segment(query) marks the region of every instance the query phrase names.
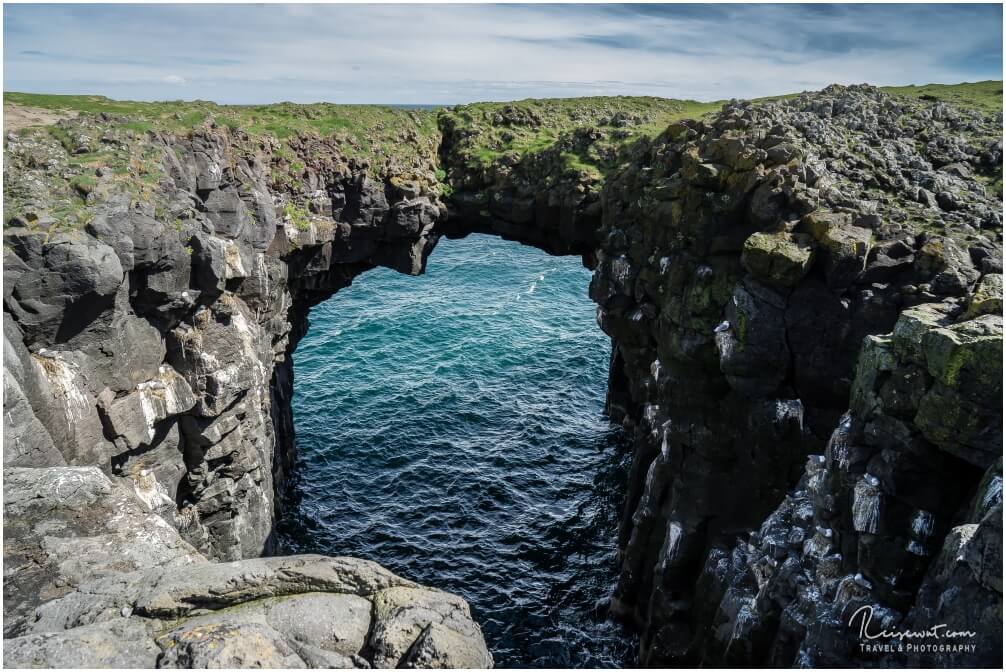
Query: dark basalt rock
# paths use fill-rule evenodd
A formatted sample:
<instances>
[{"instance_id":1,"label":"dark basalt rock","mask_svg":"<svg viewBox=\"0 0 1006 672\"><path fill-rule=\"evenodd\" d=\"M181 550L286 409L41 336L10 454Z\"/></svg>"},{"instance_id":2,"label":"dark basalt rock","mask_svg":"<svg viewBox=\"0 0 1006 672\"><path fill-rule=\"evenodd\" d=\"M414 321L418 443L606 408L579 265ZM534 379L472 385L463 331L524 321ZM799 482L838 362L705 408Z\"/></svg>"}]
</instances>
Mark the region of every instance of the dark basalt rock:
<instances>
[{"instance_id":1,"label":"dark basalt rock","mask_svg":"<svg viewBox=\"0 0 1006 672\"><path fill-rule=\"evenodd\" d=\"M609 406L636 433L637 450L621 536L624 568L614 605L643 629L642 661L650 665L839 666L881 662L863 651L849 620L851 606L870 605L889 627L920 626L919 588L944 535L962 521L959 507L974 493L983 470L1001 456L1001 317L997 308L980 323L965 316L964 304L982 305L988 292L976 295L978 280L996 288L996 275L981 272L963 250L974 245L1001 259L1001 233L977 233L968 223L1000 213L959 171L936 174L902 142L896 119L924 113L865 88L834 88L775 106L729 105L721 116L684 137L669 133L656 140L635 166L608 180L603 197L605 215L591 297L600 303L599 323L613 338L621 373L629 382L612 388ZM957 658L955 664L993 665L1000 661L1001 591L970 584L977 604L992 605L986 625L961 616L958 629L975 631L975 648ZM916 183L954 184L954 209L926 215L908 196L916 187L900 178L911 172ZM850 166L881 151L893 160L872 166L885 195ZM945 233L936 236L913 223L925 217ZM912 664L937 664L947 657L911 655ZM908 664L904 654L882 659L885 664ZM666 422L656 427L651 418L655 407ZM982 370L982 383L962 382ZM948 569L932 570L945 582ZM742 263L723 263L731 254Z\"/></svg>"},{"instance_id":2,"label":"dark basalt rock","mask_svg":"<svg viewBox=\"0 0 1006 672\"><path fill-rule=\"evenodd\" d=\"M656 139L633 144L624 164L604 178L558 171L557 155L505 156L490 169L462 164L454 147L465 133L444 117L439 158L454 191L444 203L431 181L438 157L376 171L343 155L337 141L305 136L288 141L303 170L279 181L272 174L291 165L271 143L207 127L184 137L153 133L141 141L162 155L162 179L150 203L99 189L99 214L79 231L7 228L4 255L5 465L7 537L21 539L4 554L13 571L5 581L6 665L240 666L251 663L249 650L280 666L483 666L492 662L462 600L413 585L363 561L310 557L252 559L272 552L276 497L293 462L292 351L307 328L308 310L377 265L419 275L439 236L487 232L583 259L595 271L589 290L613 346L607 407L633 438L634 451L619 539L622 572L608 611L640 627L642 665L834 666L951 664L1001 666L1001 548L1002 212L974 178L989 171L989 144L1001 123L943 105L893 99L869 87L833 87L778 104L729 103L714 119L677 123ZM878 626L923 629L939 622L975 633L975 649L960 656L864 653L850 616L869 606ZM349 648L329 642L303 615L321 613L344 627ZM58 543L31 530L40 516L64 527ZM153 529L171 539L153 549L127 539ZM539 123L514 108L501 114L498 125ZM55 481L81 481L65 499ZM114 556L89 551L107 536ZM50 494L32 504L32 487ZM569 142L592 143L588 130Z\"/></svg>"}]
</instances>

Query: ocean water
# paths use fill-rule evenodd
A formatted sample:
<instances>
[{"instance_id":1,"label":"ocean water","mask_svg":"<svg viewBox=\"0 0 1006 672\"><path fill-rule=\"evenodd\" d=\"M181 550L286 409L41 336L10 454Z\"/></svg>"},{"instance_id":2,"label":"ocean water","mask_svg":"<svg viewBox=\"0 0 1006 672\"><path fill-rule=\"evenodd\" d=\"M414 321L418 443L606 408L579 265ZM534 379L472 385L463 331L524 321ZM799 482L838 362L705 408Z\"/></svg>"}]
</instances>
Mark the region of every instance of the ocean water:
<instances>
[{"instance_id":1,"label":"ocean water","mask_svg":"<svg viewBox=\"0 0 1006 672\"><path fill-rule=\"evenodd\" d=\"M473 235L463 240L440 240L422 277L407 277L383 268L370 271L311 312L311 327L295 353L294 413L300 464L288 495L288 512L278 532L285 551L352 555L375 560L406 578L460 594L468 600L499 667L607 667L632 665L637 644L630 632L598 615L597 602L609 596L616 578L616 531L629 459L625 438L602 415L611 343L595 324L595 307L586 295L590 274L575 257L551 257L539 250L487 236Z\"/></svg>"}]
</instances>

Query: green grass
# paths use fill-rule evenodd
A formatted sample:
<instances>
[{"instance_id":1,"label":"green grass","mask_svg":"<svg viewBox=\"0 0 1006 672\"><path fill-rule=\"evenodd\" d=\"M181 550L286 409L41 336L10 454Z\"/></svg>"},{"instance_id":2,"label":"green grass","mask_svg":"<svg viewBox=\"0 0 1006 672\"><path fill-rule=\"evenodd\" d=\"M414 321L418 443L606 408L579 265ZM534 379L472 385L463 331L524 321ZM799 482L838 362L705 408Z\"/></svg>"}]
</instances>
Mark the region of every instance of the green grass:
<instances>
[{"instance_id":1,"label":"green grass","mask_svg":"<svg viewBox=\"0 0 1006 672\"><path fill-rule=\"evenodd\" d=\"M486 166L511 151L523 156L541 153L567 141L577 129L588 128L596 129L604 136L594 141L600 154L644 137L656 137L672 122L686 118L695 118L717 111L723 102L702 103L697 101L642 97L617 96L558 99L530 99L501 103L475 103L459 106L440 112L441 122L467 136L458 149L469 159ZM576 169L577 161L596 170L607 161L601 157L575 152L577 160L567 158L567 162Z\"/></svg>"},{"instance_id":2,"label":"green grass","mask_svg":"<svg viewBox=\"0 0 1006 672\"><path fill-rule=\"evenodd\" d=\"M70 186L78 192L83 197L85 197L93 191L97 185L97 181L94 175L88 174L82 174L73 177L70 181Z\"/></svg>"},{"instance_id":3,"label":"green grass","mask_svg":"<svg viewBox=\"0 0 1006 672\"><path fill-rule=\"evenodd\" d=\"M78 154L71 121L25 132L49 134L68 152L71 169L88 172L101 165L111 168L115 177L134 184L143 196L155 187L160 175L158 155L146 153L147 144L139 141L149 130L185 134L211 123L235 137L275 137L272 172L275 184L294 185L305 170L311 146L296 139L312 137L336 144L343 155L367 161L376 174L393 165L422 172L435 168L441 132L450 138L450 155L435 176L443 194L449 193L447 167L463 166L491 174L505 164L531 178L560 174L597 183L624 162L627 152L640 141L656 137L675 121L700 118L717 113L724 101L706 102L630 96L534 99L500 103L482 102L435 110L401 109L377 105L294 104L250 105L220 105L206 101L121 102L100 96L4 93L5 102L46 110L75 112L97 125L99 134L109 130L129 140L124 145ZM947 103L991 114L1002 112L1002 81L990 81L949 85L936 84L883 88L893 95ZM91 186L83 175L69 188L69 193L86 194ZM1002 192L1001 172L988 176L989 188ZM784 100L800 93L756 99L756 103ZM113 116L109 122L96 117L102 113ZM256 146L236 143L252 152Z\"/></svg>"},{"instance_id":4,"label":"green grass","mask_svg":"<svg viewBox=\"0 0 1006 672\"><path fill-rule=\"evenodd\" d=\"M309 230L311 225L309 213L306 209L291 203L285 203L283 210L284 217L288 218L295 228L300 231L305 231Z\"/></svg>"},{"instance_id":5,"label":"green grass","mask_svg":"<svg viewBox=\"0 0 1006 672\"><path fill-rule=\"evenodd\" d=\"M75 149L73 141L68 132L63 128L59 126L49 126L47 129L48 133L61 144L68 153L72 153Z\"/></svg>"},{"instance_id":6,"label":"green grass","mask_svg":"<svg viewBox=\"0 0 1006 672\"><path fill-rule=\"evenodd\" d=\"M414 158L420 147L438 136L435 110L403 109L377 105L339 105L323 103L302 105L290 103L251 106L221 105L205 101L172 101L152 102L120 101L98 96L37 94L5 92L4 102L55 111L73 111L83 115L109 114L121 118L111 124L140 133L158 129L182 134L208 122L212 122L233 132L242 131L253 137L268 135L284 141L302 133L326 137L337 137L345 154L358 157L382 165L389 161L407 162ZM73 152L70 139L59 126L53 126L51 133Z\"/></svg>"},{"instance_id":7,"label":"green grass","mask_svg":"<svg viewBox=\"0 0 1006 672\"><path fill-rule=\"evenodd\" d=\"M942 101L961 107L973 108L987 115L1001 113L1003 109L1003 81L988 80L974 83L913 85L894 87L881 87L883 91L893 95L912 97L930 101Z\"/></svg>"}]
</instances>

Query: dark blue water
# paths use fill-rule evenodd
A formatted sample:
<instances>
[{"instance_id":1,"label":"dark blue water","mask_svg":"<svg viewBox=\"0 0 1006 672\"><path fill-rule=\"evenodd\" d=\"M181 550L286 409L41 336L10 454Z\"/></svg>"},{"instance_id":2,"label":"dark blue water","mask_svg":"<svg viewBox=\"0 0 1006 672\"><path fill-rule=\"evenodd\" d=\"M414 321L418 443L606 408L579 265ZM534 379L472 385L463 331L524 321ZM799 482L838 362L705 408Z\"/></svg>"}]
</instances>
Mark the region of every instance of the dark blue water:
<instances>
[{"instance_id":1,"label":"dark blue water","mask_svg":"<svg viewBox=\"0 0 1006 672\"><path fill-rule=\"evenodd\" d=\"M407 277L385 269L372 270L311 312L311 328L296 350L294 409L300 464L291 495L292 510L279 530L286 551L352 555L372 559L407 578L462 595L469 601L499 667L602 667L631 665L637 645L624 629L595 615L597 601L610 595L616 575L615 534L628 463L624 439L602 416L610 343L595 324L595 308L586 295L589 273L574 256L561 258L492 237L475 235L460 241L441 240L431 257L426 276Z\"/></svg>"}]
</instances>

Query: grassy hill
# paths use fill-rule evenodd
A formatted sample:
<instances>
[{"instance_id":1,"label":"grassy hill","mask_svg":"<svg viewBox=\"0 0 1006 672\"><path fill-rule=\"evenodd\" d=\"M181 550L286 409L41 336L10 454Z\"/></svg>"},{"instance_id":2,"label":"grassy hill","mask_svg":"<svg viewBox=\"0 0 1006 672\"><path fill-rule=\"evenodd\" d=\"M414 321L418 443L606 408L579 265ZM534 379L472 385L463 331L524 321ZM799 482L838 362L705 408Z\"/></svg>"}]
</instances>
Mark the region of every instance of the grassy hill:
<instances>
[{"instance_id":1,"label":"grassy hill","mask_svg":"<svg viewBox=\"0 0 1006 672\"><path fill-rule=\"evenodd\" d=\"M945 102L962 107L974 108L985 114L992 114L1001 113L1003 109L1003 81L988 80L974 83L913 85L894 87L881 87L883 91L894 95L918 98L924 100Z\"/></svg>"}]
</instances>

